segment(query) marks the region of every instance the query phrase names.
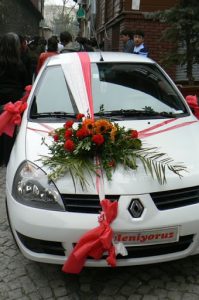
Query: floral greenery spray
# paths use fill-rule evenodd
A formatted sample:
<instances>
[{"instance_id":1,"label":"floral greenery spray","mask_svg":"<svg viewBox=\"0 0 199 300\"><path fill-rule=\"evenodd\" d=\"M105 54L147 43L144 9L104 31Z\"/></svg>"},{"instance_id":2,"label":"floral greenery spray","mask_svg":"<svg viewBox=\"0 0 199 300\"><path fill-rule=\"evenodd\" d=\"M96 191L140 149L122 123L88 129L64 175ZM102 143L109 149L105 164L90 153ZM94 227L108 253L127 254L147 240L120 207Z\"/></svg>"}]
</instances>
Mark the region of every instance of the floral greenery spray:
<instances>
[{"instance_id":1,"label":"floral greenery spray","mask_svg":"<svg viewBox=\"0 0 199 300\"><path fill-rule=\"evenodd\" d=\"M104 118L100 118L95 120L78 113L76 117L77 125L75 129L74 120L67 120L63 127L56 129L49 134L53 137L53 141L49 146L43 138L43 141L50 151L50 155L42 157L43 164L49 167L51 171L49 178L55 180L69 172L75 185L76 180L78 179L83 189L87 183L83 172L87 171L90 176L94 173L99 176L97 170L100 166L105 173L108 180L112 180L112 174L119 164L125 168L129 168L133 170L137 170L137 160L139 159L142 163L146 172L150 174L154 178L156 177L160 184L164 184L166 180L165 172L166 168L173 172L180 177L182 177L181 172L186 170L186 166L179 164L173 164L173 160L164 153L159 153L156 147L150 148L142 148L142 142L138 137L138 133L135 129L127 130L119 125ZM95 157L99 160L100 164L95 164Z\"/></svg>"}]
</instances>

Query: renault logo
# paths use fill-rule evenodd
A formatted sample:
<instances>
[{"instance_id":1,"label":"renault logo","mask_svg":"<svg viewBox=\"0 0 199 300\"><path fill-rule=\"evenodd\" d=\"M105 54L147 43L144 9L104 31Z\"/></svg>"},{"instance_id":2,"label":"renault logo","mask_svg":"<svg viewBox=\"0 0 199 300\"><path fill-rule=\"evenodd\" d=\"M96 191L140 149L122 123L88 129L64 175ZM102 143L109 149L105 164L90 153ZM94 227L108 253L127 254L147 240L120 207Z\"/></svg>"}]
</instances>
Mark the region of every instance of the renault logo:
<instances>
[{"instance_id":1,"label":"renault logo","mask_svg":"<svg viewBox=\"0 0 199 300\"><path fill-rule=\"evenodd\" d=\"M137 218L141 217L142 214L144 210L144 206L142 204L139 199L132 199L130 204L128 208L129 213L130 213L133 218Z\"/></svg>"}]
</instances>

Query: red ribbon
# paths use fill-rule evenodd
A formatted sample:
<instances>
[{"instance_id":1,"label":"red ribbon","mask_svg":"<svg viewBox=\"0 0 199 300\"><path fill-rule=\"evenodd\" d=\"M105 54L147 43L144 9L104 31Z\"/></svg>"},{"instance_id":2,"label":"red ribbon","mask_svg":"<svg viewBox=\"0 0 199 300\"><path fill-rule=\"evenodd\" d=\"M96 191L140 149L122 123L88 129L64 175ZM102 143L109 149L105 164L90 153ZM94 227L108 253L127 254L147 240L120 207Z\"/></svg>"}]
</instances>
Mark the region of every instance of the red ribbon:
<instances>
[{"instance_id":1,"label":"red ribbon","mask_svg":"<svg viewBox=\"0 0 199 300\"><path fill-rule=\"evenodd\" d=\"M194 123L198 122L199 121L194 121L184 122L173 126L167 127L167 128L155 131L153 131L151 130L157 129L161 127L177 120L178 119L169 119L171 120L164 121L162 122L147 128L143 130L138 132L138 137L141 138L145 138L149 136L151 136L162 133L168 131L176 129L193 124Z\"/></svg>"},{"instance_id":2,"label":"red ribbon","mask_svg":"<svg viewBox=\"0 0 199 300\"><path fill-rule=\"evenodd\" d=\"M84 52L81 52L77 53L80 59L83 74L86 88L89 104L90 111L91 117L93 120L94 114L93 101L91 83L91 66L90 59L88 53Z\"/></svg>"},{"instance_id":3,"label":"red ribbon","mask_svg":"<svg viewBox=\"0 0 199 300\"><path fill-rule=\"evenodd\" d=\"M100 202L103 210L100 215L98 220L99 226L95 228L84 234L76 245L72 252L63 266L62 271L66 273L72 273L76 274L80 273L85 263L87 257L91 257L97 260L101 258L104 252L108 252L108 256L106 260L109 266L116 267L116 259L115 248L112 242L113 236L113 232L111 226L110 228L110 223L115 219L117 215L118 203L117 201L112 202L107 199L105 199Z\"/></svg>"},{"instance_id":4,"label":"red ribbon","mask_svg":"<svg viewBox=\"0 0 199 300\"><path fill-rule=\"evenodd\" d=\"M193 111L194 115L199 119L199 112L198 99L196 95L188 95L187 97L186 95L186 100L188 104Z\"/></svg>"},{"instance_id":5,"label":"red ribbon","mask_svg":"<svg viewBox=\"0 0 199 300\"><path fill-rule=\"evenodd\" d=\"M15 127L16 125L20 125L21 123L21 115L25 110L27 107L27 102L26 102L30 93L32 85L31 87L30 85L25 88L25 94L20 100L15 102L15 103L10 102L5 105L4 106L4 111L0 116L0 136L4 133L11 137L13 136Z\"/></svg>"},{"instance_id":6,"label":"red ribbon","mask_svg":"<svg viewBox=\"0 0 199 300\"><path fill-rule=\"evenodd\" d=\"M188 95L187 97L186 95L186 100L189 106L192 107L198 107L198 100L196 95Z\"/></svg>"}]
</instances>

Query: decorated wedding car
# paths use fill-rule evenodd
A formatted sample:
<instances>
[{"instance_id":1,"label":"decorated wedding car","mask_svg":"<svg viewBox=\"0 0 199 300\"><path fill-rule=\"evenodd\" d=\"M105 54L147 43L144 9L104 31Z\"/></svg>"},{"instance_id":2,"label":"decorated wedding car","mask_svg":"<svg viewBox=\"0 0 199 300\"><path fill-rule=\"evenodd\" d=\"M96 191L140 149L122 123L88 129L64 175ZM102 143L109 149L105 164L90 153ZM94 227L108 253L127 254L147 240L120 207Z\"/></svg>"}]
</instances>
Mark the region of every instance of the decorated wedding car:
<instances>
[{"instance_id":1,"label":"decorated wedding car","mask_svg":"<svg viewBox=\"0 0 199 300\"><path fill-rule=\"evenodd\" d=\"M62 271L70 273L79 273L83 267L126 266L162 262L181 258L199 253L199 123L180 92L164 70L152 60L138 55L108 52L98 52L88 53L80 52L56 55L48 60L42 68L26 98L27 102L20 125L17 129L17 136L7 168L6 185L6 200L8 217L15 240L24 256L35 261L58 264L63 264Z\"/></svg>"}]
</instances>

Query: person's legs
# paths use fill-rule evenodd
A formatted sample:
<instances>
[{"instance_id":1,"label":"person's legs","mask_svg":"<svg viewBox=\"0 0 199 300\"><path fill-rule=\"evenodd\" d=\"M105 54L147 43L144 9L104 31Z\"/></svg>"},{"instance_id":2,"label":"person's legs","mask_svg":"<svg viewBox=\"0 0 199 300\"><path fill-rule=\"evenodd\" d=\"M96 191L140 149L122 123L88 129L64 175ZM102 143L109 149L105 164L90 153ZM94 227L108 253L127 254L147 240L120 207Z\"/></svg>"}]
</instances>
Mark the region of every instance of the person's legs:
<instances>
[{"instance_id":1,"label":"person's legs","mask_svg":"<svg viewBox=\"0 0 199 300\"><path fill-rule=\"evenodd\" d=\"M4 137L0 136L0 166L4 165L3 152L3 138Z\"/></svg>"},{"instance_id":2,"label":"person's legs","mask_svg":"<svg viewBox=\"0 0 199 300\"><path fill-rule=\"evenodd\" d=\"M10 155L14 142L15 138L14 137L10 137L4 134L0 137L0 166L3 165L7 166L7 165L9 161Z\"/></svg>"}]
</instances>

